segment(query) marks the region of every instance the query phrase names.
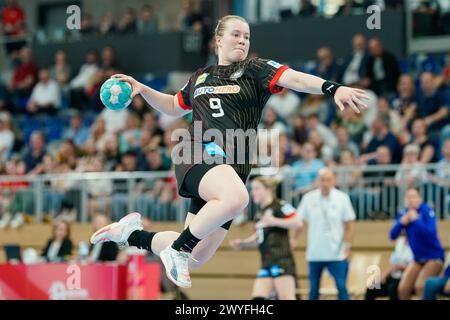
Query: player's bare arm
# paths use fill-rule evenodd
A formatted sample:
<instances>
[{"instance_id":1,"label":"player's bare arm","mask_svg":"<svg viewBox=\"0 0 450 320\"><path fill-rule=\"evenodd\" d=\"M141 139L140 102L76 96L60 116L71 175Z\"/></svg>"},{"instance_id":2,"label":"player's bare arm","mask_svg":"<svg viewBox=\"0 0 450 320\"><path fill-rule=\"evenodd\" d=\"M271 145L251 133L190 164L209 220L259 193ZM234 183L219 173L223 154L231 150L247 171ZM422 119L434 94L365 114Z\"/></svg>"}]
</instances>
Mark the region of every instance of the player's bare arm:
<instances>
[{"instance_id":1,"label":"player's bare arm","mask_svg":"<svg viewBox=\"0 0 450 320\"><path fill-rule=\"evenodd\" d=\"M171 95L159 92L141 83L132 77L127 75L121 74L116 74L112 76L112 77L129 83L132 87L132 93L131 95L132 99L135 95L139 94L154 108L160 112L171 116L180 117L190 112L190 111L182 109L180 106L176 95Z\"/></svg>"},{"instance_id":2,"label":"player's bare arm","mask_svg":"<svg viewBox=\"0 0 450 320\"><path fill-rule=\"evenodd\" d=\"M355 112L360 113L360 110L367 108L367 105L361 100L368 99L363 90L339 85L325 80L319 77L301 72L296 71L292 69L287 69L280 77L277 82L277 85L281 87L285 87L295 91L313 94L324 94L323 87L325 83L325 92L333 93L335 102L341 111L345 109L345 104L352 108ZM332 87L333 86L337 87L337 90Z\"/></svg>"}]
</instances>

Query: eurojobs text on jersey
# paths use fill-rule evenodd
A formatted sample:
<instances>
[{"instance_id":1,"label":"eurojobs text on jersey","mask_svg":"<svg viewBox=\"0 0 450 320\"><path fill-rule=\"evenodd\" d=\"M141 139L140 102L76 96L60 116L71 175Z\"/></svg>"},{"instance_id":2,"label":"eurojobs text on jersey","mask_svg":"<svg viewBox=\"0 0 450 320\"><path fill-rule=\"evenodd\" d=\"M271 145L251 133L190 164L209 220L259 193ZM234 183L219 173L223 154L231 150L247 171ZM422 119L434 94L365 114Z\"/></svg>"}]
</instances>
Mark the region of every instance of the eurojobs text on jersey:
<instances>
[{"instance_id":1,"label":"eurojobs text on jersey","mask_svg":"<svg viewBox=\"0 0 450 320\"><path fill-rule=\"evenodd\" d=\"M171 137L171 141L177 141L178 143L172 152L172 157L174 164L191 164L203 162L209 164L255 164L266 167L276 167L280 145L279 140L280 134L278 129L249 129L245 131L242 129L225 129L225 135L218 129L209 129L203 130L202 121L194 121L192 131L185 129L179 128L173 131Z\"/></svg>"}]
</instances>

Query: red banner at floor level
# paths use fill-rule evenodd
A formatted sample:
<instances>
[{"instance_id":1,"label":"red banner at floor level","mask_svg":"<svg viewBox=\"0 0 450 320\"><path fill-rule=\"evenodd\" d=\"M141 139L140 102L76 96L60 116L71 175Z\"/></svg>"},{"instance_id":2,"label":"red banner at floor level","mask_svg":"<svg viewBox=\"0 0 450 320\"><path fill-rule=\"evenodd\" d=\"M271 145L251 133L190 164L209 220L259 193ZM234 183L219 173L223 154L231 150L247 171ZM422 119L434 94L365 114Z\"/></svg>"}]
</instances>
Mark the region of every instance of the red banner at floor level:
<instances>
[{"instance_id":1,"label":"red banner at floor level","mask_svg":"<svg viewBox=\"0 0 450 320\"><path fill-rule=\"evenodd\" d=\"M126 265L112 264L41 264L34 265L14 264L0 264L0 300L20 300L24 299L39 300L119 300L130 299L149 300L158 298L160 287L160 266L156 263L145 263L141 257L130 258L130 264ZM136 275L129 269L130 267L137 270Z\"/></svg>"}]
</instances>

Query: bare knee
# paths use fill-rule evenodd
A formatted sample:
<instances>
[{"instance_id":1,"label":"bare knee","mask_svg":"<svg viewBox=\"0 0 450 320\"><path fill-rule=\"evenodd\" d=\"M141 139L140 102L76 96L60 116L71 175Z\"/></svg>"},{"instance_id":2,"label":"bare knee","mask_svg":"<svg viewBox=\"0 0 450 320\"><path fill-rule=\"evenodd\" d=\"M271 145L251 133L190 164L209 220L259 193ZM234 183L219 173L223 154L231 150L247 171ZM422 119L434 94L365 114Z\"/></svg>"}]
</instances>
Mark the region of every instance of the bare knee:
<instances>
[{"instance_id":1,"label":"bare knee","mask_svg":"<svg viewBox=\"0 0 450 320\"><path fill-rule=\"evenodd\" d=\"M242 187L235 189L227 194L226 194L220 199L227 207L233 218L241 213L247 206L249 202L249 195L247 189L243 185Z\"/></svg>"},{"instance_id":2,"label":"bare knee","mask_svg":"<svg viewBox=\"0 0 450 320\"><path fill-rule=\"evenodd\" d=\"M400 285L397 290L399 299L404 300L409 298L411 292L410 291L406 286L402 286Z\"/></svg>"}]
</instances>

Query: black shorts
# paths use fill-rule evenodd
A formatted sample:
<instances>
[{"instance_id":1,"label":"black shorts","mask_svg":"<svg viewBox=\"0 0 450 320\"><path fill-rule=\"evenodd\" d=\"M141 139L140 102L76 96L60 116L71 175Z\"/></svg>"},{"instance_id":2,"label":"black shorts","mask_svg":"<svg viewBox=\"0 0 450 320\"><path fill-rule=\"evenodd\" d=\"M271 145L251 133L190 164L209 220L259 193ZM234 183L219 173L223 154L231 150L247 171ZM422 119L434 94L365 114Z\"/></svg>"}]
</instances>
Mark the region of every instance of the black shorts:
<instances>
[{"instance_id":1,"label":"black shorts","mask_svg":"<svg viewBox=\"0 0 450 320\"><path fill-rule=\"evenodd\" d=\"M287 275L292 275L296 279L296 269L294 260L291 258L279 259L272 264L263 266L258 272L256 276L258 278L267 278L265 277L275 278Z\"/></svg>"},{"instance_id":2,"label":"black shorts","mask_svg":"<svg viewBox=\"0 0 450 320\"><path fill-rule=\"evenodd\" d=\"M193 214L197 214L202 207L206 204L206 201L201 198L198 191L200 182L204 175L211 169L220 164L211 164L199 163L201 164L196 164L189 168L188 172L182 173L179 169L177 175L177 166L175 169L177 177L178 187L179 194L184 197L191 198L189 212ZM220 226L226 230L230 230L229 229L233 220L231 220ZM248 175L244 175L238 174L245 185Z\"/></svg>"}]
</instances>

